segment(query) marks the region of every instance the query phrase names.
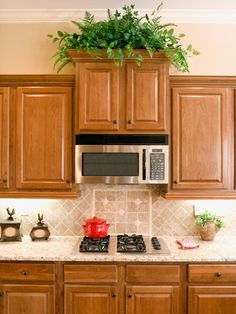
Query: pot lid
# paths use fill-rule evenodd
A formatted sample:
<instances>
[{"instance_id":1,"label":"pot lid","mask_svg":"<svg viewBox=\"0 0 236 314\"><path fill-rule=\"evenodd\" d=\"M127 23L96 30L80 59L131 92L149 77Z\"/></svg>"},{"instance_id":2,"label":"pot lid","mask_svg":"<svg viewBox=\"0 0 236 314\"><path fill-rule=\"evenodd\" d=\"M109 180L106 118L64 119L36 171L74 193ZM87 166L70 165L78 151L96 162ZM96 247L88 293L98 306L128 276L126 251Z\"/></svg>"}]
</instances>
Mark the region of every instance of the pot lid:
<instances>
[{"instance_id":1,"label":"pot lid","mask_svg":"<svg viewBox=\"0 0 236 314\"><path fill-rule=\"evenodd\" d=\"M106 219L96 217L95 215L94 217L90 218L89 218L84 222L87 224L102 224L106 223L105 224L107 223Z\"/></svg>"}]
</instances>

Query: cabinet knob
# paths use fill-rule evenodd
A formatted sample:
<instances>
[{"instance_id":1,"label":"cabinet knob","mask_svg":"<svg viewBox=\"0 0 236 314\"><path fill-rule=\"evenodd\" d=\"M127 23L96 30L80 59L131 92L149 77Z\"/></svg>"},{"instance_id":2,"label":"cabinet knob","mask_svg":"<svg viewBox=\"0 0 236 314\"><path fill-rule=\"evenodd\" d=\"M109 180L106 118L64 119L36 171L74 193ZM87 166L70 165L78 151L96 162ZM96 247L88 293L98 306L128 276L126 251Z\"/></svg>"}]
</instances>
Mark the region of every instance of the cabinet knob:
<instances>
[{"instance_id":1,"label":"cabinet knob","mask_svg":"<svg viewBox=\"0 0 236 314\"><path fill-rule=\"evenodd\" d=\"M2 181L4 184L7 183L7 178L3 178Z\"/></svg>"},{"instance_id":2,"label":"cabinet knob","mask_svg":"<svg viewBox=\"0 0 236 314\"><path fill-rule=\"evenodd\" d=\"M132 124L132 120L128 120L128 124Z\"/></svg>"},{"instance_id":3,"label":"cabinet knob","mask_svg":"<svg viewBox=\"0 0 236 314\"><path fill-rule=\"evenodd\" d=\"M113 297L111 298L113 298L117 297L116 296L115 292L114 294L113 292L111 296Z\"/></svg>"},{"instance_id":4,"label":"cabinet knob","mask_svg":"<svg viewBox=\"0 0 236 314\"><path fill-rule=\"evenodd\" d=\"M67 179L66 182L68 185L70 183L70 179Z\"/></svg>"},{"instance_id":5,"label":"cabinet knob","mask_svg":"<svg viewBox=\"0 0 236 314\"><path fill-rule=\"evenodd\" d=\"M176 180L174 180L174 184L178 184L178 181Z\"/></svg>"},{"instance_id":6,"label":"cabinet knob","mask_svg":"<svg viewBox=\"0 0 236 314\"><path fill-rule=\"evenodd\" d=\"M216 272L215 276L218 278L219 278L223 275L219 272Z\"/></svg>"},{"instance_id":7,"label":"cabinet knob","mask_svg":"<svg viewBox=\"0 0 236 314\"><path fill-rule=\"evenodd\" d=\"M24 271L22 272L23 276L26 276L24 277L28 276L29 273L27 271Z\"/></svg>"},{"instance_id":8,"label":"cabinet knob","mask_svg":"<svg viewBox=\"0 0 236 314\"><path fill-rule=\"evenodd\" d=\"M117 124L117 120L113 120L113 124Z\"/></svg>"},{"instance_id":9,"label":"cabinet knob","mask_svg":"<svg viewBox=\"0 0 236 314\"><path fill-rule=\"evenodd\" d=\"M0 297L4 296L4 292L2 291L0 291Z\"/></svg>"},{"instance_id":10,"label":"cabinet knob","mask_svg":"<svg viewBox=\"0 0 236 314\"><path fill-rule=\"evenodd\" d=\"M132 298L132 294L129 293L128 296L128 298Z\"/></svg>"}]
</instances>

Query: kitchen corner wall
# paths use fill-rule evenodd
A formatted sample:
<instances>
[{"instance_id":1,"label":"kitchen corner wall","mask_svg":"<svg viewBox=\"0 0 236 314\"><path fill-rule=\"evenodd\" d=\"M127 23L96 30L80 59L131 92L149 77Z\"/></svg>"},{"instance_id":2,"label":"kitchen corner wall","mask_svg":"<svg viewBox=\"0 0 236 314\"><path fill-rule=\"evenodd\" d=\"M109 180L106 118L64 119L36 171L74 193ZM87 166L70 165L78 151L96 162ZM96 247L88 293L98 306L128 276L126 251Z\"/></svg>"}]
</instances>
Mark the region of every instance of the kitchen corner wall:
<instances>
[{"instance_id":1,"label":"kitchen corner wall","mask_svg":"<svg viewBox=\"0 0 236 314\"><path fill-rule=\"evenodd\" d=\"M8 207L16 209L17 216L22 219L22 230L24 235L29 235L31 228L37 223L37 213L39 212L44 214L45 221L48 225L52 235L62 236L83 235L82 225L86 219L95 215L99 217L106 218L111 225L109 231L110 234L124 233L141 233L147 235L172 235L177 236L198 234L194 223L193 204L207 209L218 208L225 217L226 228L221 229L221 234L236 235L236 201L180 201L166 200L159 196L158 186L120 186L98 185L81 185L81 197L76 200L57 200L35 199L0 199L0 219L6 219L7 215L5 209Z\"/></svg>"}]
</instances>

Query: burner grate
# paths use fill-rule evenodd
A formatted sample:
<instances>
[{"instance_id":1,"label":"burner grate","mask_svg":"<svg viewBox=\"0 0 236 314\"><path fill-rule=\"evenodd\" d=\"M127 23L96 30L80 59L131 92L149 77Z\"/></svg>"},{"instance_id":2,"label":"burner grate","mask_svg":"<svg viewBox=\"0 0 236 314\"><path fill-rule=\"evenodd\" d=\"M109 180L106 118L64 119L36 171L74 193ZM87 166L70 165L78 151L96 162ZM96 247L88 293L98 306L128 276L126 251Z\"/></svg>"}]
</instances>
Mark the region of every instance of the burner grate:
<instances>
[{"instance_id":1,"label":"burner grate","mask_svg":"<svg viewBox=\"0 0 236 314\"><path fill-rule=\"evenodd\" d=\"M107 237L101 238L94 238L84 237L81 242L80 245L80 252L102 252L107 253L109 248L110 236L108 235Z\"/></svg>"},{"instance_id":2,"label":"burner grate","mask_svg":"<svg viewBox=\"0 0 236 314\"><path fill-rule=\"evenodd\" d=\"M140 252L138 253L146 252L146 246L142 235L138 235L134 234L130 236L126 234L122 235L118 235L117 238L117 252L123 252L121 253L130 252Z\"/></svg>"}]
</instances>

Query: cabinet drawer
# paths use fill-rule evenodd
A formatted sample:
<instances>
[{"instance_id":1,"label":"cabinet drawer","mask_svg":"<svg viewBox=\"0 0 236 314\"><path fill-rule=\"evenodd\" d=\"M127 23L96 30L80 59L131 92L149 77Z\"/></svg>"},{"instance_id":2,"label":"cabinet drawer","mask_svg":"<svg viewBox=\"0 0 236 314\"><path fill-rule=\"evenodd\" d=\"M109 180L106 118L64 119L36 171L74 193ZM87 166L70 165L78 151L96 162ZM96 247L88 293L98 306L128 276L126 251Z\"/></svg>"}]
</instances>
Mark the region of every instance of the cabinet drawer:
<instances>
[{"instance_id":1,"label":"cabinet drawer","mask_svg":"<svg viewBox=\"0 0 236 314\"><path fill-rule=\"evenodd\" d=\"M173 283L171 282L176 283L180 281L180 266L178 265L128 265L126 268L126 278L127 282L148 283L166 282Z\"/></svg>"},{"instance_id":2,"label":"cabinet drawer","mask_svg":"<svg viewBox=\"0 0 236 314\"><path fill-rule=\"evenodd\" d=\"M189 265L188 268L188 276L189 282L229 282L236 281L236 265L220 265L214 264L212 265Z\"/></svg>"},{"instance_id":3,"label":"cabinet drawer","mask_svg":"<svg viewBox=\"0 0 236 314\"><path fill-rule=\"evenodd\" d=\"M6 280L29 281L54 281L55 279L55 268L54 264L49 264L39 263L35 264L27 263L0 263L0 280L2 281Z\"/></svg>"},{"instance_id":4,"label":"cabinet drawer","mask_svg":"<svg viewBox=\"0 0 236 314\"><path fill-rule=\"evenodd\" d=\"M68 283L78 282L79 283L92 283L90 282L99 283L106 283L117 282L117 266L115 265L65 265L64 268L64 281Z\"/></svg>"}]
</instances>

